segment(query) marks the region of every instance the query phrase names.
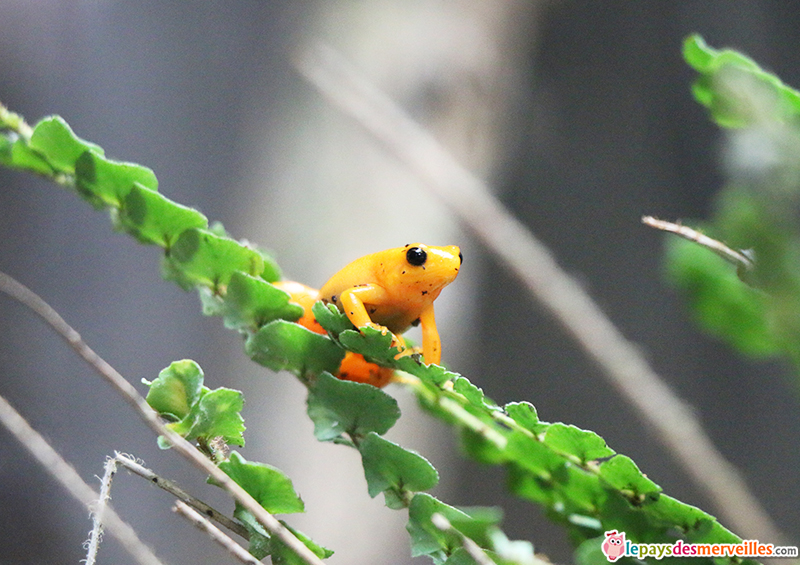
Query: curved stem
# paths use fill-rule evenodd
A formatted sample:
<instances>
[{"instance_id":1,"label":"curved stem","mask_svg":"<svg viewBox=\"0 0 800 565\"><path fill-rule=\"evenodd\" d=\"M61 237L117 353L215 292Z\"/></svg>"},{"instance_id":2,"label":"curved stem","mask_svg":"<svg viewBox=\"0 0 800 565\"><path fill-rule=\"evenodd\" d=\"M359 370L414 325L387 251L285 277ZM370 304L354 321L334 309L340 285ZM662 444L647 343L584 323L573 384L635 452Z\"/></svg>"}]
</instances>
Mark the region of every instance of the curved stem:
<instances>
[{"instance_id":1,"label":"curved stem","mask_svg":"<svg viewBox=\"0 0 800 565\"><path fill-rule=\"evenodd\" d=\"M308 564L323 565L322 561L270 513L259 504L239 485L185 439L166 427L161 421L158 415L138 392L125 378L88 346L77 332L51 307L41 298L26 287L5 273L0 272L0 290L18 301L32 310L54 329L89 365L114 387L135 410L146 424L157 434L165 437L176 451L202 471L211 476L221 487L227 491L246 509L251 512L270 534L276 536Z\"/></svg>"}]
</instances>

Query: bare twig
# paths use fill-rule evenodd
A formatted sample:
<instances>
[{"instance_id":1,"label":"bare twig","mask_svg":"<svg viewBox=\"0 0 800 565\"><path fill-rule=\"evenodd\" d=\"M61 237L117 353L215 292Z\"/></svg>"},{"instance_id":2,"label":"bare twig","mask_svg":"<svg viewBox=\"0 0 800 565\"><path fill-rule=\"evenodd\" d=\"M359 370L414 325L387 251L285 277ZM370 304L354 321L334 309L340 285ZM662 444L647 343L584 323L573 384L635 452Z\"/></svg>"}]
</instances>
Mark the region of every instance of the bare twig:
<instances>
[{"instance_id":1,"label":"bare twig","mask_svg":"<svg viewBox=\"0 0 800 565\"><path fill-rule=\"evenodd\" d=\"M233 520L202 501L196 498L182 489L175 483L158 475L151 470L141 465L131 458L117 451L113 460L132 472L171 494L203 515L213 520L245 539L249 540L249 533L243 525Z\"/></svg>"},{"instance_id":2,"label":"bare twig","mask_svg":"<svg viewBox=\"0 0 800 565\"><path fill-rule=\"evenodd\" d=\"M658 219L651 216L643 216L642 221L644 224L657 229L675 234L709 249L728 261L739 267L750 270L754 267L753 261L743 252L732 249L720 241L714 239L696 230L683 225L679 223L675 223Z\"/></svg>"},{"instance_id":3,"label":"bare twig","mask_svg":"<svg viewBox=\"0 0 800 565\"><path fill-rule=\"evenodd\" d=\"M39 462L50 475L57 481L80 503L91 509L100 496L92 487L86 484L74 468L66 461L59 454L4 398L0 396L0 421ZM162 565L162 563L148 547L141 541L133 528L123 520L119 516L111 507L106 506L103 519L109 532L116 537L125 549L142 565Z\"/></svg>"},{"instance_id":4,"label":"bare twig","mask_svg":"<svg viewBox=\"0 0 800 565\"><path fill-rule=\"evenodd\" d=\"M145 400L127 380L88 346L74 329L66 323L60 315L41 298L16 280L4 273L0 272L0 290L17 300L32 310L54 329L88 364L116 389L155 433L164 436L175 450L201 470L211 476L217 484L230 493L246 510L250 511L262 526L272 535L276 536L307 563L317 565L323 565L322 561L270 513L259 504L240 486L185 439L166 427L161 421L157 413L147 404Z\"/></svg>"},{"instance_id":5,"label":"bare twig","mask_svg":"<svg viewBox=\"0 0 800 565\"><path fill-rule=\"evenodd\" d=\"M102 538L104 518L110 496L111 485L116 471L116 461L112 458L107 458L104 468L104 475L101 481L101 487L96 507L93 513L93 526L87 546L87 552L86 565L94 565L99 547Z\"/></svg>"},{"instance_id":6,"label":"bare twig","mask_svg":"<svg viewBox=\"0 0 800 565\"><path fill-rule=\"evenodd\" d=\"M182 501L178 500L172 510L185 517L197 527L203 531L213 540L218 543L241 562L250 565L261 565L263 564L241 546L215 526L206 518L188 505Z\"/></svg>"},{"instance_id":7,"label":"bare twig","mask_svg":"<svg viewBox=\"0 0 800 565\"><path fill-rule=\"evenodd\" d=\"M653 428L692 479L711 497L723 521L746 539L781 540L782 536L738 472L713 445L691 408L673 393L651 367L635 345L628 341L576 281L559 267L549 250L493 196L486 184L462 166L428 133L339 54L328 46L316 45L301 53L296 62L298 69L331 103L353 119L420 178L519 278L534 298L543 304L602 370L611 382Z\"/></svg>"}]
</instances>

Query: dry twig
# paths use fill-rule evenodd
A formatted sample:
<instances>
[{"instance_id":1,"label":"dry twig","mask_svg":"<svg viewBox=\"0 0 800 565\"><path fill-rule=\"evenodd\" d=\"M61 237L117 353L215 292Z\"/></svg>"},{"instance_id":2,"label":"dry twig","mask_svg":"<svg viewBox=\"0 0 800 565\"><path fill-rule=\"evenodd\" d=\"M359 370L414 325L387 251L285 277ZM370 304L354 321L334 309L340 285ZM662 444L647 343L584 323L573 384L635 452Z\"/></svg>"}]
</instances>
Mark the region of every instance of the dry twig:
<instances>
[{"instance_id":1,"label":"dry twig","mask_svg":"<svg viewBox=\"0 0 800 565\"><path fill-rule=\"evenodd\" d=\"M0 421L14 436L39 462L46 471L57 481L77 500L90 509L100 499L100 495L90 486L86 484L74 468L35 430L28 423L4 398L0 396ZM123 520L119 516L112 508L105 506L103 519L108 530L141 565L163 565L151 550L141 541L133 528Z\"/></svg>"},{"instance_id":2,"label":"dry twig","mask_svg":"<svg viewBox=\"0 0 800 565\"><path fill-rule=\"evenodd\" d=\"M185 517L197 527L206 533L209 537L220 545L240 561L240 562L251 565L260 565L262 563L241 546L220 530L201 514L182 501L177 500L172 510Z\"/></svg>"},{"instance_id":3,"label":"dry twig","mask_svg":"<svg viewBox=\"0 0 800 565\"><path fill-rule=\"evenodd\" d=\"M0 272L0 290L17 300L32 310L54 329L88 364L116 389L155 433L165 437L176 451L202 471L211 476L216 483L232 495L246 510L250 511L260 524L272 535L276 536L308 564L323 565L322 561L270 513L259 504L240 486L185 439L166 427L161 421L157 413L147 404L145 400L127 380L88 346L74 329L66 323L60 315L41 298L26 287L5 273Z\"/></svg>"}]
</instances>

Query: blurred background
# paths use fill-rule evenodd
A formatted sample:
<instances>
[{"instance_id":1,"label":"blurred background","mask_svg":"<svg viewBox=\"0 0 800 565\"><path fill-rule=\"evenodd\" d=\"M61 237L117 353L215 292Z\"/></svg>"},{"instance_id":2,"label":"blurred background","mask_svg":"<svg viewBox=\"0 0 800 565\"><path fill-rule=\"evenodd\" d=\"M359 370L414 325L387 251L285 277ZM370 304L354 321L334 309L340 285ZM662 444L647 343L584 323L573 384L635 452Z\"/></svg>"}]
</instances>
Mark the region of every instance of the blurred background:
<instances>
[{"instance_id":1,"label":"blurred background","mask_svg":"<svg viewBox=\"0 0 800 565\"><path fill-rule=\"evenodd\" d=\"M783 364L749 362L696 330L676 294L662 281L662 236L640 225L641 214L687 219L707 217L724 178L718 161L723 138L689 94L693 74L681 60L681 41L697 31L713 46L738 48L794 86L800 86L800 10L797 2L712 0L701 2L390 1L350 2L30 0L3 0L0 4L0 101L32 122L52 112L62 115L80 136L104 146L108 157L145 164L157 173L162 193L223 223L230 232L272 250L288 277L317 287L351 259L412 241L460 245L466 259L460 277L436 302L446 365L464 374L499 403L528 399L545 421L561 421L596 431L617 451L630 456L666 493L714 513L715 509L597 370L509 274L398 161L324 100L293 68L292 58L307 43L322 40L338 49L476 173L553 252L700 417L717 446L737 467L782 530L797 540L800 527L799 399ZM73 194L30 175L0 169L0 268L41 294L105 358L132 382L153 378L174 359L193 358L205 369L206 385L239 388L245 393L246 458L270 463L289 473L308 511L289 522L335 552L330 564L426 563L410 559L404 513L384 509L382 497L369 500L358 455L343 447L315 442L305 410L303 387L288 374L273 374L246 359L238 336L201 314L197 297L159 279L158 252L111 231L106 214L94 211ZM225 512L233 505L177 456L159 450L151 434L126 405L31 313L0 296L0 392L93 484L113 451L128 452ZM61 490L4 429L0 433L0 563L74 563L83 558L89 513ZM428 456L443 476L434 494L452 505L502 505L508 537L526 539L556 562L571 562L571 549L560 528L549 523L536 506L504 495L504 471L463 460L450 430L419 411L403 389L390 387L405 414L389 437ZM170 512L171 498L138 478L120 472L111 491L114 506L167 563L231 562L214 544ZM131 558L107 535L98 559L102 563L131 563Z\"/></svg>"}]
</instances>

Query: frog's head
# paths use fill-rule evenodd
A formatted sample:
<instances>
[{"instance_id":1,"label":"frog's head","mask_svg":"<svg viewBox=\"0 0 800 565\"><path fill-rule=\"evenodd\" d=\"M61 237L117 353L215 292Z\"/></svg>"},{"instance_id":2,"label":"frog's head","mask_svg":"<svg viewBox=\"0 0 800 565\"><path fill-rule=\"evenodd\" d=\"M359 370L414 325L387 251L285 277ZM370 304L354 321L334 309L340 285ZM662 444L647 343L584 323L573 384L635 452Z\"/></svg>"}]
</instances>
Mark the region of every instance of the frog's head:
<instances>
[{"instance_id":1,"label":"frog's head","mask_svg":"<svg viewBox=\"0 0 800 565\"><path fill-rule=\"evenodd\" d=\"M452 282L458 274L462 261L462 255L458 246L448 246L440 247L427 245L419 243L414 243L395 250L398 256L394 274L396 282L399 286L417 290L422 296L434 295L430 298L435 298L444 286Z\"/></svg>"}]
</instances>

